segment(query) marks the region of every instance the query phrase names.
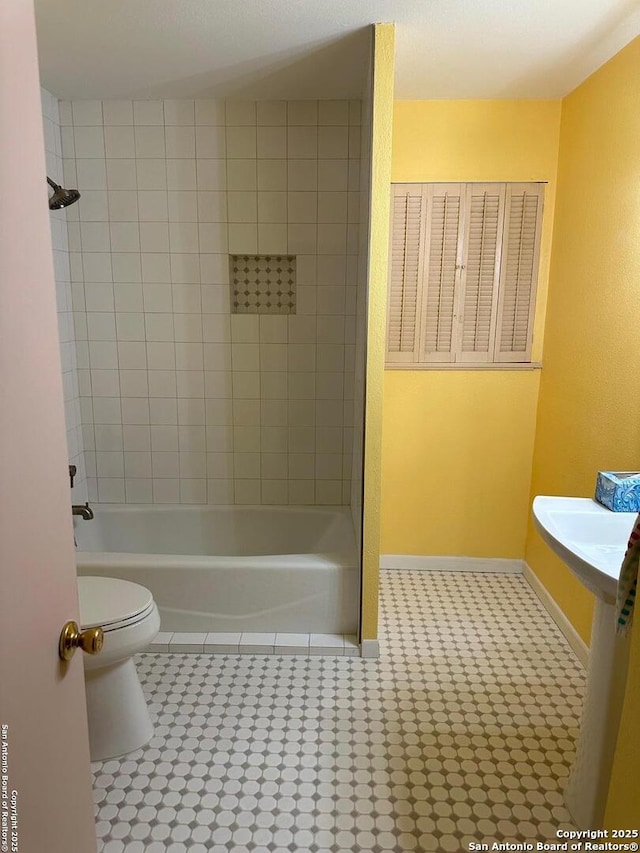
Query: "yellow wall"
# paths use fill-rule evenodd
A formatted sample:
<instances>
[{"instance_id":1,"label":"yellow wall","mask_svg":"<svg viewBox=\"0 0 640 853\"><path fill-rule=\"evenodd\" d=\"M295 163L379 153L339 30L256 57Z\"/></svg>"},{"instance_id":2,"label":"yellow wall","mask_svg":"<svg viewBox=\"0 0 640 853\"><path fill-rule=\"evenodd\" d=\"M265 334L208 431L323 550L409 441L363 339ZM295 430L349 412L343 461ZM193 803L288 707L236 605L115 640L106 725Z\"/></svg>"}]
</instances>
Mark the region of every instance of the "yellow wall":
<instances>
[{"instance_id":1,"label":"yellow wall","mask_svg":"<svg viewBox=\"0 0 640 853\"><path fill-rule=\"evenodd\" d=\"M636 377L640 358L640 39L636 39L563 101L555 224L533 470L532 493L592 495L597 469L635 470L640 462L640 400ZM608 826L636 828L640 825L640 799L637 780L640 752L637 723L640 716L640 618L635 626L628 687L607 812ZM529 529L526 559L584 637L588 636L592 599Z\"/></svg>"},{"instance_id":2,"label":"yellow wall","mask_svg":"<svg viewBox=\"0 0 640 853\"><path fill-rule=\"evenodd\" d=\"M384 384L381 550L386 553L520 558L524 556L539 379L539 371L386 370ZM560 100L506 101L398 101L394 104L392 181L399 182L458 181L547 181L533 359L541 356L554 205L560 114Z\"/></svg>"},{"instance_id":3,"label":"yellow wall","mask_svg":"<svg viewBox=\"0 0 640 853\"><path fill-rule=\"evenodd\" d=\"M523 558L539 378L539 371L478 371L474 373L459 371L385 371L382 542L382 553L397 553L486 557Z\"/></svg>"},{"instance_id":4,"label":"yellow wall","mask_svg":"<svg viewBox=\"0 0 640 853\"><path fill-rule=\"evenodd\" d=\"M370 235L368 293L366 395L365 404L365 460L364 485L362 603L360 631L362 640L377 638L380 534L382 407L385 340L385 328L390 198L389 187L391 176L391 149L394 69L394 24L375 24L374 28L373 67Z\"/></svg>"},{"instance_id":5,"label":"yellow wall","mask_svg":"<svg viewBox=\"0 0 640 853\"><path fill-rule=\"evenodd\" d=\"M591 496L597 469L630 470L640 463L640 398L630 374L640 357L640 158L637 151L640 134L640 40L624 49L563 101L557 201L544 352L531 493ZM530 527L526 559L582 635L588 640L592 611L592 597L548 551Z\"/></svg>"}]
</instances>

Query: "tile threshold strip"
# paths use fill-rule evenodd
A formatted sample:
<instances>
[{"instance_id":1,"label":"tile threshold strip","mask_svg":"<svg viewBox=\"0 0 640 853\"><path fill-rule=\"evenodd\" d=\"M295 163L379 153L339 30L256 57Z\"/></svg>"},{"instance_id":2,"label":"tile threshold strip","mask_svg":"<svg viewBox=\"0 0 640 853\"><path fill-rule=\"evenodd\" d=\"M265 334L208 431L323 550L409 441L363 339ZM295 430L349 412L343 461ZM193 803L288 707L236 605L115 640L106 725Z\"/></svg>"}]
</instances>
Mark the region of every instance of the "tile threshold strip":
<instances>
[{"instance_id":1,"label":"tile threshold strip","mask_svg":"<svg viewBox=\"0 0 640 853\"><path fill-rule=\"evenodd\" d=\"M156 638L146 649L147 653L243 654L316 655L360 656L360 648L355 634L311 634L263 632L257 633L245 632L241 633L222 632L218 633L194 632L160 632Z\"/></svg>"}]
</instances>

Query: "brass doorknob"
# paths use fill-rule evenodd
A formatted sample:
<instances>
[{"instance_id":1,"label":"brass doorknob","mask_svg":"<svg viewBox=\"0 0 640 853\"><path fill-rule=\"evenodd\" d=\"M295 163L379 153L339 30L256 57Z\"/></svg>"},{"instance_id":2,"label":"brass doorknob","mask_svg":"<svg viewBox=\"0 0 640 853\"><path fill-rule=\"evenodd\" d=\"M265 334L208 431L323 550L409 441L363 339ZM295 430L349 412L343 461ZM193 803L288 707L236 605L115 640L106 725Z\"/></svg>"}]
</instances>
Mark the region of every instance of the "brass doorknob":
<instances>
[{"instance_id":1,"label":"brass doorknob","mask_svg":"<svg viewBox=\"0 0 640 853\"><path fill-rule=\"evenodd\" d=\"M60 636L59 647L59 655L61 659L67 661L71 659L75 652L76 648L80 648L86 653L94 655L99 653L102 650L104 642L104 634L103 629L99 627L91 628L80 631L78 624L73 621L69 621L64 625Z\"/></svg>"}]
</instances>

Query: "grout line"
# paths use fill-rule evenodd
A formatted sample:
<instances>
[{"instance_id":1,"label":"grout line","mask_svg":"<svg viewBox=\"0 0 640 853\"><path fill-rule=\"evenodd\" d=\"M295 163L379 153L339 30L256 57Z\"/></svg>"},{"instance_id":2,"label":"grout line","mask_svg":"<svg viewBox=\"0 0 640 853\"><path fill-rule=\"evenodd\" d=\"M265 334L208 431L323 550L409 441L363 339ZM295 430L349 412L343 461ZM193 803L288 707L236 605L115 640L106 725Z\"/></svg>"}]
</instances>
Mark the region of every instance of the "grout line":
<instances>
[{"instance_id":1,"label":"grout line","mask_svg":"<svg viewBox=\"0 0 640 853\"><path fill-rule=\"evenodd\" d=\"M290 451L290 427L289 408L290 401L288 377L289 367L289 335L290 317L297 315L298 282L297 255L296 256L296 274L295 278L296 306L296 314L289 313L284 319L285 339L285 344L287 355L287 383L286 398L283 402L285 414L285 433L286 439L285 454L287 505L291 505ZM292 255L289 245L289 171L288 167L289 161L289 147L288 143L289 135L288 131L289 125L289 102L285 100L284 147L284 155L285 171L284 178L285 226L285 242L284 246L288 257Z\"/></svg>"},{"instance_id":2,"label":"grout line","mask_svg":"<svg viewBox=\"0 0 640 853\"><path fill-rule=\"evenodd\" d=\"M135 132L133 105L132 101L131 112L133 143L133 156L136 200L138 216L137 226L138 230L138 246L140 261L140 296L142 307L144 338L144 353L146 373L147 403L147 410L149 414L148 425L149 451L149 477L151 489L150 504L155 504L153 469L153 457L151 447L151 415L150 410L149 371L147 339L147 314L145 307L144 289L142 267L142 248L140 212L140 191L138 183L138 161ZM124 441L124 425L121 406L121 420L123 428L123 443ZM125 497L126 495L126 477L125 479Z\"/></svg>"}]
</instances>

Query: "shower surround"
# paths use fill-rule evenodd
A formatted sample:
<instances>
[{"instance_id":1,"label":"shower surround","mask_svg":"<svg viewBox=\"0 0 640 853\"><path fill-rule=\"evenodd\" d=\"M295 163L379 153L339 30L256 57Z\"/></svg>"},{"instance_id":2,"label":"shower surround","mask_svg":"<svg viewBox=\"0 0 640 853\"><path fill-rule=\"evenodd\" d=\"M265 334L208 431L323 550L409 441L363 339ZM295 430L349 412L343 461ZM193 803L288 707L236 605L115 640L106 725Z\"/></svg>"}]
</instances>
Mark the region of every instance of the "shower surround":
<instances>
[{"instance_id":1,"label":"shower surround","mask_svg":"<svg viewBox=\"0 0 640 853\"><path fill-rule=\"evenodd\" d=\"M364 365L364 352L356 354L356 311L365 301L360 220L361 101L238 101L149 100L59 102L65 186L79 187L82 200L66 211L79 399L72 409L82 413L83 457L89 499L103 503L354 504L351 479L355 421L362 430L362 394L354 417L354 364ZM296 259L295 315L232 313L228 255L293 255Z\"/></svg>"}]
</instances>

